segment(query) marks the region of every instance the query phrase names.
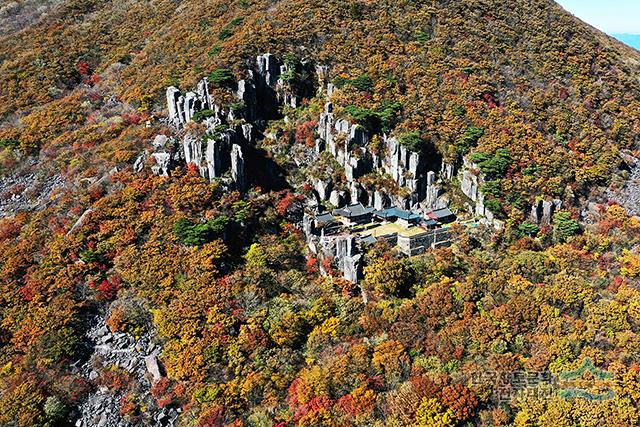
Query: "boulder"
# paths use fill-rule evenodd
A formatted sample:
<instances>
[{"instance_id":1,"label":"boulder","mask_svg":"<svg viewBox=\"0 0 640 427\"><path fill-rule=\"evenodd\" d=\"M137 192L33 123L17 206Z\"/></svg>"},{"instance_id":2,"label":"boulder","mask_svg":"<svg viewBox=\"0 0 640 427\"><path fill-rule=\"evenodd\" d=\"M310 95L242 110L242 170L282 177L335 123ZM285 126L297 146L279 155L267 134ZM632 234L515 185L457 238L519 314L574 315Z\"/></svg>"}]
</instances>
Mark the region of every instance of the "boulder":
<instances>
[{"instance_id":1,"label":"boulder","mask_svg":"<svg viewBox=\"0 0 640 427\"><path fill-rule=\"evenodd\" d=\"M145 364L147 370L152 376L153 380L158 380L162 378L162 374L161 369L156 356L151 355L144 358Z\"/></svg>"},{"instance_id":2,"label":"boulder","mask_svg":"<svg viewBox=\"0 0 640 427\"><path fill-rule=\"evenodd\" d=\"M133 165L133 170L135 173L139 173L143 170L147 160L148 153L144 150L136 159Z\"/></svg>"},{"instance_id":3,"label":"boulder","mask_svg":"<svg viewBox=\"0 0 640 427\"><path fill-rule=\"evenodd\" d=\"M156 175L161 176L169 176L171 168L171 157L170 153L161 152L163 153L153 153L152 156L155 160L155 164L152 168L152 172Z\"/></svg>"},{"instance_id":4,"label":"boulder","mask_svg":"<svg viewBox=\"0 0 640 427\"><path fill-rule=\"evenodd\" d=\"M169 142L169 138L167 136L163 135L157 135L154 139L152 143L152 145L156 150L166 148Z\"/></svg>"}]
</instances>

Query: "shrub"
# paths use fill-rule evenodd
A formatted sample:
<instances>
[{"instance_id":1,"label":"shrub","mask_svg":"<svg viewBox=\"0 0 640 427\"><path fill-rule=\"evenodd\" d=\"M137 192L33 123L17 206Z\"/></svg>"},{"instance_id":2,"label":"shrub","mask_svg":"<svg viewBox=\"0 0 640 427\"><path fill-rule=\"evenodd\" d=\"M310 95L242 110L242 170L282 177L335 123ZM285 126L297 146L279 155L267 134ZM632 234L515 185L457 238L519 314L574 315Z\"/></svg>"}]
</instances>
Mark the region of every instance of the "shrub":
<instances>
[{"instance_id":1,"label":"shrub","mask_svg":"<svg viewBox=\"0 0 640 427\"><path fill-rule=\"evenodd\" d=\"M208 78L210 83L216 86L220 87L225 86L229 86L235 82L235 78L231 70L224 68L218 68L209 74Z\"/></svg>"},{"instance_id":2,"label":"shrub","mask_svg":"<svg viewBox=\"0 0 640 427\"><path fill-rule=\"evenodd\" d=\"M471 148L476 146L478 141L484 134L484 128L472 127L468 127L463 136L457 139L454 144L457 152L461 155L467 154Z\"/></svg>"},{"instance_id":3,"label":"shrub","mask_svg":"<svg viewBox=\"0 0 640 427\"><path fill-rule=\"evenodd\" d=\"M216 45L211 49L207 53L209 57L213 57L219 55L221 51L222 50L220 45Z\"/></svg>"},{"instance_id":4,"label":"shrub","mask_svg":"<svg viewBox=\"0 0 640 427\"><path fill-rule=\"evenodd\" d=\"M470 156L470 160L477 164L481 171L488 179L503 177L508 169L511 162L509 151L503 148L501 148L496 151L495 156L491 156L486 153L481 152L475 153Z\"/></svg>"},{"instance_id":5,"label":"shrub","mask_svg":"<svg viewBox=\"0 0 640 427\"><path fill-rule=\"evenodd\" d=\"M289 70L281 74L280 79L285 82L289 82L295 80L297 75L295 71L295 69L289 69Z\"/></svg>"},{"instance_id":6,"label":"shrub","mask_svg":"<svg viewBox=\"0 0 640 427\"><path fill-rule=\"evenodd\" d=\"M387 132L392 128L397 118L397 114L401 108L401 104L397 102L383 104L378 110L374 110L358 107L353 105L349 105L345 107L346 112L359 124L366 128L371 133L376 133L380 131Z\"/></svg>"},{"instance_id":7,"label":"shrub","mask_svg":"<svg viewBox=\"0 0 640 427\"><path fill-rule=\"evenodd\" d=\"M360 91L372 91L374 83L368 74L363 74L350 81L350 84L355 88Z\"/></svg>"},{"instance_id":8,"label":"shrub","mask_svg":"<svg viewBox=\"0 0 640 427\"><path fill-rule=\"evenodd\" d=\"M459 105L455 105L453 108L453 114L457 117L461 117L465 115L466 114L466 110L464 106Z\"/></svg>"},{"instance_id":9,"label":"shrub","mask_svg":"<svg viewBox=\"0 0 640 427\"><path fill-rule=\"evenodd\" d=\"M581 230L579 225L577 221L572 218L569 212L564 211L562 212L558 212L555 214L553 219L554 223L554 232L556 239L560 241L564 241L570 237L578 234Z\"/></svg>"},{"instance_id":10,"label":"shrub","mask_svg":"<svg viewBox=\"0 0 640 427\"><path fill-rule=\"evenodd\" d=\"M533 236L537 235L540 231L540 229L536 224L528 223L523 223L518 226L518 231L519 231L521 235L528 236Z\"/></svg>"},{"instance_id":11,"label":"shrub","mask_svg":"<svg viewBox=\"0 0 640 427\"><path fill-rule=\"evenodd\" d=\"M242 110L247 107L243 101L240 101L238 102L231 103L229 107L231 111L236 112L238 112Z\"/></svg>"},{"instance_id":12,"label":"shrub","mask_svg":"<svg viewBox=\"0 0 640 427\"><path fill-rule=\"evenodd\" d=\"M223 215L221 215L205 223L194 223L184 218L181 219L176 222L173 228L174 235L179 239L181 243L187 246L200 246L210 242L217 238L222 236L229 222L229 218Z\"/></svg>"},{"instance_id":13,"label":"shrub","mask_svg":"<svg viewBox=\"0 0 640 427\"><path fill-rule=\"evenodd\" d=\"M84 251L79 254L80 259L86 263L100 262L104 259L103 254L95 250L89 249Z\"/></svg>"},{"instance_id":14,"label":"shrub","mask_svg":"<svg viewBox=\"0 0 640 427\"><path fill-rule=\"evenodd\" d=\"M415 152L420 152L423 147L423 141L419 131L415 131L401 135L399 139L400 143L404 146L409 150Z\"/></svg>"},{"instance_id":15,"label":"shrub","mask_svg":"<svg viewBox=\"0 0 640 427\"><path fill-rule=\"evenodd\" d=\"M394 126L397 120L398 114L402 108L402 104L399 102L384 102L381 106L377 111L377 115L380 121L381 129L385 133L390 131Z\"/></svg>"},{"instance_id":16,"label":"shrub","mask_svg":"<svg viewBox=\"0 0 640 427\"><path fill-rule=\"evenodd\" d=\"M419 31L416 31L415 36L416 41L423 42L428 42L430 39L431 41L431 36L426 32L421 30L417 30Z\"/></svg>"},{"instance_id":17,"label":"shrub","mask_svg":"<svg viewBox=\"0 0 640 427\"><path fill-rule=\"evenodd\" d=\"M15 139L0 139L0 148L9 148L14 149L20 146L20 141Z\"/></svg>"},{"instance_id":18,"label":"shrub","mask_svg":"<svg viewBox=\"0 0 640 427\"><path fill-rule=\"evenodd\" d=\"M235 28L241 24L243 22L244 18L240 17L234 19L229 23L220 31L219 35L219 39L221 40L225 40L231 37L234 33Z\"/></svg>"},{"instance_id":19,"label":"shrub","mask_svg":"<svg viewBox=\"0 0 640 427\"><path fill-rule=\"evenodd\" d=\"M378 116L375 112L370 109L363 108L352 105L349 105L345 107L346 112L359 124L363 126L369 130L374 130L380 126L380 120Z\"/></svg>"},{"instance_id":20,"label":"shrub","mask_svg":"<svg viewBox=\"0 0 640 427\"><path fill-rule=\"evenodd\" d=\"M491 180L484 182L481 188L482 193L488 196L498 197L498 198L503 196L503 194L500 180Z\"/></svg>"},{"instance_id":21,"label":"shrub","mask_svg":"<svg viewBox=\"0 0 640 427\"><path fill-rule=\"evenodd\" d=\"M207 118L212 117L215 113L213 110L207 109L195 113L193 116L193 121L197 122L201 122Z\"/></svg>"},{"instance_id":22,"label":"shrub","mask_svg":"<svg viewBox=\"0 0 640 427\"><path fill-rule=\"evenodd\" d=\"M484 206L497 217L502 217L503 215L503 210L501 205L498 200L492 199L488 199L484 201Z\"/></svg>"},{"instance_id":23,"label":"shrub","mask_svg":"<svg viewBox=\"0 0 640 427\"><path fill-rule=\"evenodd\" d=\"M44 412L47 419L52 425L57 425L57 423L62 421L64 417L69 413L69 409L60 399L55 396L49 396L46 400L44 406Z\"/></svg>"},{"instance_id":24,"label":"shrub","mask_svg":"<svg viewBox=\"0 0 640 427\"><path fill-rule=\"evenodd\" d=\"M343 77L339 77L335 78L333 83L336 87L340 89L347 85L350 85L356 89L360 91L372 91L374 83L372 79L365 73L353 79L348 79Z\"/></svg>"}]
</instances>

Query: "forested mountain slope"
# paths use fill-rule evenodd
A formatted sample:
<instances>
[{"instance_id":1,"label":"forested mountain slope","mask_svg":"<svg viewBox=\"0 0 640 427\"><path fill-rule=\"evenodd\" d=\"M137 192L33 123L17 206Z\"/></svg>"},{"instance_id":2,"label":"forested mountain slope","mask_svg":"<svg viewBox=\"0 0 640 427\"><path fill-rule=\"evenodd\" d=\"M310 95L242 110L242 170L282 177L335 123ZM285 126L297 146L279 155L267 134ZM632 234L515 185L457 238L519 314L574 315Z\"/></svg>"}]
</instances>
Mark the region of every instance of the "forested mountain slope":
<instances>
[{"instance_id":1,"label":"forested mountain slope","mask_svg":"<svg viewBox=\"0 0 640 427\"><path fill-rule=\"evenodd\" d=\"M16 1L0 8L0 425L93 425L304 426L335 425L390 426L519 425L595 425L604 418L613 425L637 425L640 399L640 256L638 246L640 223L614 201L622 187L627 208L634 188L623 180L633 176L640 132L640 53L580 22L550 0L323 1L67 0L44 2ZM396 135L458 167L476 162L489 208L502 222L502 229L480 226L460 234L453 246L406 259L381 243L370 249L361 286L319 272L333 270L309 254L299 226L308 182L297 173L296 150L309 142L325 99L311 96L264 127L276 135L274 144L259 147L267 160L282 168L288 185L257 185L240 192L200 177L192 165L183 165L164 178L131 167L157 135L173 136L176 131L166 119L166 87L191 88L208 74L217 100L232 108L235 99L226 84L246 77L257 55L269 52L291 64L311 63L326 67L336 114L370 129L377 136ZM553 223L540 227L530 223L531 206L545 198L563 203ZM591 364L608 372L584 377L579 394L563 374ZM304 75L292 73L291 81L304 81Z\"/></svg>"}]
</instances>

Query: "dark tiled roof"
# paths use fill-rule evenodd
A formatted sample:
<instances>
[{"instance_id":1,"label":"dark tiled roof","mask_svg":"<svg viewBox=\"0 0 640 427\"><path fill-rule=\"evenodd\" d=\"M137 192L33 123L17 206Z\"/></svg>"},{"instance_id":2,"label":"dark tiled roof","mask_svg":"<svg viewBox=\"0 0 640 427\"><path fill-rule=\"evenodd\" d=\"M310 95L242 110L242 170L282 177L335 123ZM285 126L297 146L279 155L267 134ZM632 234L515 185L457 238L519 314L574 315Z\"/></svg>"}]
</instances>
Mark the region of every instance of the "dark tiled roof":
<instances>
[{"instance_id":1,"label":"dark tiled roof","mask_svg":"<svg viewBox=\"0 0 640 427\"><path fill-rule=\"evenodd\" d=\"M332 221L336 218L330 213L325 213L323 214L317 215L315 218L317 222L320 222L327 223Z\"/></svg>"},{"instance_id":2,"label":"dark tiled roof","mask_svg":"<svg viewBox=\"0 0 640 427\"><path fill-rule=\"evenodd\" d=\"M453 216L455 216L452 211L448 208L444 208L442 209L434 210L432 213L434 218L438 219L441 218L445 218Z\"/></svg>"},{"instance_id":3,"label":"dark tiled roof","mask_svg":"<svg viewBox=\"0 0 640 427\"><path fill-rule=\"evenodd\" d=\"M369 236L362 237L360 240L360 242L367 244L375 244L377 241L376 237L375 237L372 235L367 235Z\"/></svg>"},{"instance_id":4,"label":"dark tiled roof","mask_svg":"<svg viewBox=\"0 0 640 427\"><path fill-rule=\"evenodd\" d=\"M357 217L371 214L374 210L373 208L369 208L365 207L360 203L351 205L341 209L337 209L333 211L333 215L347 217L345 218Z\"/></svg>"}]
</instances>

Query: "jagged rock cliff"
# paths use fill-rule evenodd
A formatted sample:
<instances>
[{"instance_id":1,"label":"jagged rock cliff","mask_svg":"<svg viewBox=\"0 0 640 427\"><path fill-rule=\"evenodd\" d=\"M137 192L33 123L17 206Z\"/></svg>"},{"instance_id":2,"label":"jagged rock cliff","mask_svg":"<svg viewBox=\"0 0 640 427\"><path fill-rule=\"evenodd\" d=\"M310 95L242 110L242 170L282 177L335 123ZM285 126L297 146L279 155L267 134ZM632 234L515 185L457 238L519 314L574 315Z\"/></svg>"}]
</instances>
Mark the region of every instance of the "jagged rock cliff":
<instances>
[{"instance_id":1,"label":"jagged rock cliff","mask_svg":"<svg viewBox=\"0 0 640 427\"><path fill-rule=\"evenodd\" d=\"M440 171L429 170L428 165L434 163L433 159L427 159L425 153L411 151L394 137L382 135L383 148L376 152L371 146L371 135L364 127L335 116L330 98L334 89L332 84L326 82L329 68L304 62L300 65L310 80L293 84L282 78L292 72L291 65L283 64L271 54L257 56L253 69L247 70L247 78L236 82L233 92L241 107L233 109L217 104L210 93L208 78L203 78L194 90L184 93L174 86L166 89L168 121L177 134L170 138L160 135L153 141L153 153L141 153L133 168L140 171L147 159L152 158L152 172L166 176L179 164L193 164L203 177L212 180L229 176L228 183L239 190L245 189L248 181L246 174L246 155L263 136L266 121L278 117L277 113L283 105L297 108L302 97L314 93L327 98L324 110L318 118L315 156L327 150L343 169L348 183L343 189L335 188L331 181L318 179L315 184L317 203L327 201L339 208L354 201L380 208L396 205L403 208L431 209L437 206L440 189L437 178L452 179L453 166L443 164ZM392 194L391 188L365 186L360 179L370 173L389 174L398 187L407 189L404 195ZM201 122L206 129L204 137L187 126L195 120Z\"/></svg>"}]
</instances>

